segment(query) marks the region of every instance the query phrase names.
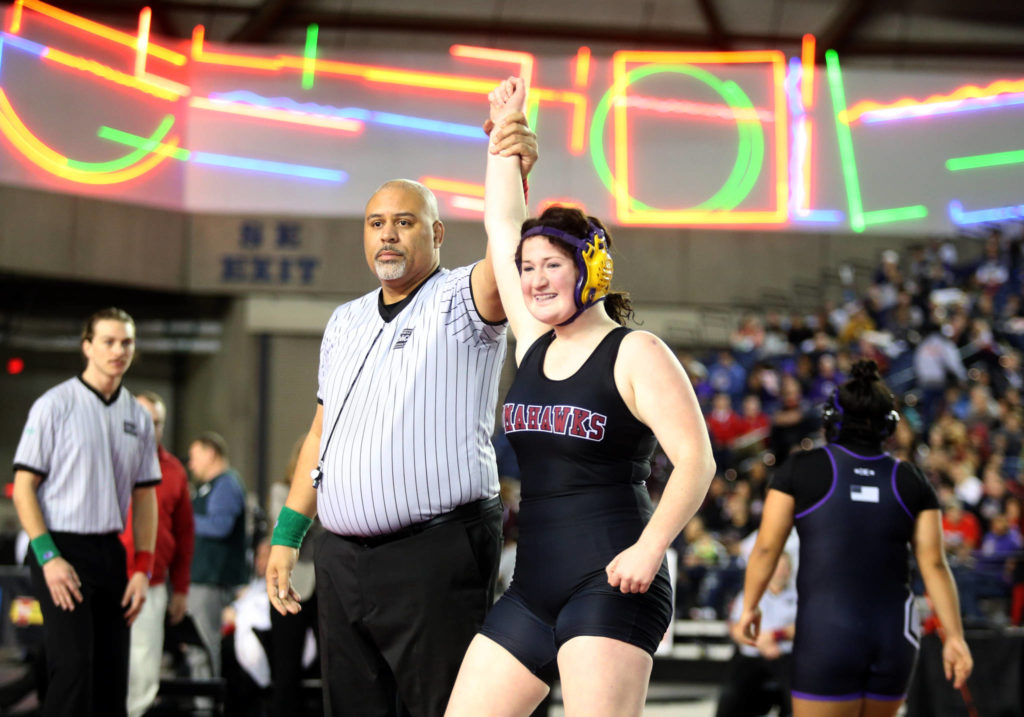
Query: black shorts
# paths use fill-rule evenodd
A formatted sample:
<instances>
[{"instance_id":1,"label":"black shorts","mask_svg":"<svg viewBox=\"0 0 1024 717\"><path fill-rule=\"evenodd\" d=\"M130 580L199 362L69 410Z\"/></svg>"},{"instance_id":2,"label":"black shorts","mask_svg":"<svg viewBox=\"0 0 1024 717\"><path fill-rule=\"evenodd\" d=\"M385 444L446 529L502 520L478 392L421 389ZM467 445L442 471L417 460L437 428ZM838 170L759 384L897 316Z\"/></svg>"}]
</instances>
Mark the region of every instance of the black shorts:
<instances>
[{"instance_id":1,"label":"black shorts","mask_svg":"<svg viewBox=\"0 0 1024 717\"><path fill-rule=\"evenodd\" d=\"M549 683L557 677L557 651L570 638L581 636L596 636L616 639L638 647L652 655L669 627L672 617L672 592L665 564L646 593L624 594L609 585L603 571L591 577L566 601L556 615L543 617L530 608L529 598L518 591L514 583L492 609L480 632L506 649L535 675Z\"/></svg>"},{"instance_id":2,"label":"black shorts","mask_svg":"<svg viewBox=\"0 0 1024 717\"><path fill-rule=\"evenodd\" d=\"M876 605L871 613L848 606L840 610L829 600L802 601L798 613L793 655L792 694L795 698L819 701L836 701L866 698L877 700L899 700L904 699L917 657L920 632L913 596L909 595L904 604Z\"/></svg>"}]
</instances>

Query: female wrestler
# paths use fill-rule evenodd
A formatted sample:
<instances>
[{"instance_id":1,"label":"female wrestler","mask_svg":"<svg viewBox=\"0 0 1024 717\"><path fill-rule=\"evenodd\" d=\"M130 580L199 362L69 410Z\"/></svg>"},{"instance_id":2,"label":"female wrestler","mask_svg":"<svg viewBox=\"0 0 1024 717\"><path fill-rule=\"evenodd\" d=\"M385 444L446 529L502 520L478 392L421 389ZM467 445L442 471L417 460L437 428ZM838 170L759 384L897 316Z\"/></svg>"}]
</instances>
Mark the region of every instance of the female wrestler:
<instances>
[{"instance_id":1,"label":"female wrestler","mask_svg":"<svg viewBox=\"0 0 1024 717\"><path fill-rule=\"evenodd\" d=\"M881 380L874 360L855 363L849 380L833 393L823 414L829 445L792 456L776 475L764 506L760 531L747 566L740 628L752 645L759 632L760 613L756 608L793 524L801 538L798 578L798 609L793 652L792 699L794 717L888 717L895 714L903 700L918 650L919 628L909 581L909 544L913 550L927 590L946 633L943 659L946 675L960 689L972 670L972 658L964 640L956 589L945 559L939 506L934 491L917 468L883 453L881 443L894 430L898 419L892 395Z\"/></svg>"},{"instance_id":2,"label":"female wrestler","mask_svg":"<svg viewBox=\"0 0 1024 717\"><path fill-rule=\"evenodd\" d=\"M672 618L671 591L664 556L668 546L701 503L714 472L710 441L692 388L674 354L654 335L620 326L631 309L626 296L608 292L611 270L608 234L599 221L574 209L556 207L524 223L526 213L517 158L488 155L485 198L489 251L503 305L516 339L517 375L504 404L504 426L523 473L517 560L511 586L491 612L464 659L448 708L449 715L529 715L544 697L555 674L560 677L566 715L639 715L643 709L654 652ZM675 466L657 510L653 510L645 485L656 438ZM491 94L491 120L500 124L504 115L522 109L526 93L521 79L510 78Z\"/></svg>"}]
</instances>

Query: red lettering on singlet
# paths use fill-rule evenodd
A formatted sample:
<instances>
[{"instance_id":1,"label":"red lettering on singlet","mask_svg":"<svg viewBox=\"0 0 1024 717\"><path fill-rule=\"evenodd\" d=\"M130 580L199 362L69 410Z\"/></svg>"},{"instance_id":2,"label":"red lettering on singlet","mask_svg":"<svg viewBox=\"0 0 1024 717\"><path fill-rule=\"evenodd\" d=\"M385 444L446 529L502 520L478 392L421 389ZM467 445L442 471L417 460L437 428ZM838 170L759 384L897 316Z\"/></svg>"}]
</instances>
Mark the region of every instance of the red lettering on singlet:
<instances>
[{"instance_id":1,"label":"red lettering on singlet","mask_svg":"<svg viewBox=\"0 0 1024 717\"><path fill-rule=\"evenodd\" d=\"M524 419L524 406L521 404L517 404L515 408L514 419L514 430L518 431L526 429L526 423Z\"/></svg>"},{"instance_id":2,"label":"red lettering on singlet","mask_svg":"<svg viewBox=\"0 0 1024 717\"><path fill-rule=\"evenodd\" d=\"M527 430L539 430L538 420L541 408L540 406L530 405L527 408Z\"/></svg>"},{"instance_id":3,"label":"red lettering on singlet","mask_svg":"<svg viewBox=\"0 0 1024 717\"><path fill-rule=\"evenodd\" d=\"M592 413L586 409L574 408L572 414L572 418L570 431L571 435L582 438L586 438L589 432L587 424Z\"/></svg>"},{"instance_id":4,"label":"red lettering on singlet","mask_svg":"<svg viewBox=\"0 0 1024 717\"><path fill-rule=\"evenodd\" d=\"M553 406L554 419L553 432L557 434L565 434L568 421L573 409L571 406Z\"/></svg>"},{"instance_id":5,"label":"red lettering on singlet","mask_svg":"<svg viewBox=\"0 0 1024 717\"><path fill-rule=\"evenodd\" d=\"M521 431L532 431L583 438L588 440L599 441L604 438L607 416L586 409L572 406L545 406L508 403L503 405L502 422L506 433L513 433Z\"/></svg>"},{"instance_id":6,"label":"red lettering on singlet","mask_svg":"<svg viewBox=\"0 0 1024 717\"><path fill-rule=\"evenodd\" d=\"M552 408L549 406L544 406L539 421L539 430L545 432L552 432L552 424L551 420Z\"/></svg>"}]
</instances>

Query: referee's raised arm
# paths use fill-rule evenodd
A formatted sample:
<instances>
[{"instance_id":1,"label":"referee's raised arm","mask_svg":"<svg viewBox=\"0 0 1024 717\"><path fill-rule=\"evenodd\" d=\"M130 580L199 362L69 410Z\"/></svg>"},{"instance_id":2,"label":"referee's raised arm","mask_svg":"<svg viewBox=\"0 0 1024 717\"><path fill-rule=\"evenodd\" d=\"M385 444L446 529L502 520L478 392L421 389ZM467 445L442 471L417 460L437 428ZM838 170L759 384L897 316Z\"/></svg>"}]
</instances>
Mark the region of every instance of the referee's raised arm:
<instances>
[{"instance_id":1,"label":"referee's raised arm","mask_svg":"<svg viewBox=\"0 0 1024 717\"><path fill-rule=\"evenodd\" d=\"M312 475L318 466L323 420L323 404L317 403L314 419L300 450L287 499L275 525L272 540L272 545L266 571L266 586L271 605L282 615L299 613L301 597L291 585L290 578L297 559L302 539L316 513L317 498Z\"/></svg>"},{"instance_id":2,"label":"referee's raised arm","mask_svg":"<svg viewBox=\"0 0 1024 717\"><path fill-rule=\"evenodd\" d=\"M442 266L440 253L446 233L434 194L420 182L401 178L384 181L367 201L362 228L364 259L381 286L336 308L324 331L317 377L318 410L295 463L289 494L275 526L267 572L267 591L278 621L300 611L299 597L290 582L301 542L315 512L323 527L314 556L325 713L346 717L400 710L426 715L443 715L462 657L492 602L501 546L502 505L498 493L498 476L491 444L499 379L506 351L504 312L498 298L491 264L487 260L451 269ZM536 160L536 142L524 119L495 133L523 151L523 171Z\"/></svg>"}]
</instances>

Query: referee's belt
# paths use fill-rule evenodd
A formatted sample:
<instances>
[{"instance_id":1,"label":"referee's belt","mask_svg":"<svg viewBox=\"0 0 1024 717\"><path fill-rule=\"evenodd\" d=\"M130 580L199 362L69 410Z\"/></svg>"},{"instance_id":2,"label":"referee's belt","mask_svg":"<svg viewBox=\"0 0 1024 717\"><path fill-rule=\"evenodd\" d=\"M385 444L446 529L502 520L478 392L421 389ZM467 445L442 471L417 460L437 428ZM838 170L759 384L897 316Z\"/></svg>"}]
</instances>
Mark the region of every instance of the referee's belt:
<instances>
[{"instance_id":1,"label":"referee's belt","mask_svg":"<svg viewBox=\"0 0 1024 717\"><path fill-rule=\"evenodd\" d=\"M492 511L501 509L502 505L500 495L475 501L461 505L450 511L423 522L415 523L388 534L369 536L353 536L337 535L344 540L368 548L372 548L414 536L442 525L457 522L467 522L484 516Z\"/></svg>"}]
</instances>

